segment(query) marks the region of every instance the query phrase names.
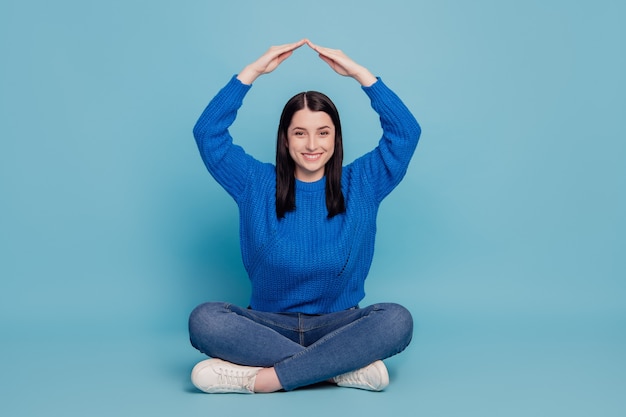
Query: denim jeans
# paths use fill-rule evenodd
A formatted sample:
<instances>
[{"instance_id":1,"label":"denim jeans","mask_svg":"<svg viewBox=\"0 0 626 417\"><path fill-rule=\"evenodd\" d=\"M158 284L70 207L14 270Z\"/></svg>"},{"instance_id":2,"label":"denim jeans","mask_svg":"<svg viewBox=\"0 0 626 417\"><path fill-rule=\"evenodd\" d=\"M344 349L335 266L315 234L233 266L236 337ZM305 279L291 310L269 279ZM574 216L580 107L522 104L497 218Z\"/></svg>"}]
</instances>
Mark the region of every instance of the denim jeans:
<instances>
[{"instance_id":1,"label":"denim jeans","mask_svg":"<svg viewBox=\"0 0 626 417\"><path fill-rule=\"evenodd\" d=\"M190 339L193 346L206 355L242 365L262 367L274 367L283 388L289 390L327 380L338 375L361 368L377 360L384 359L403 351L412 339L413 325L411 314L401 305L390 303L383 303L361 308L357 307L339 312L319 315L309 315L298 313L271 313L242 308L228 303L210 302L199 306L190 314L189 325Z\"/></svg>"}]
</instances>

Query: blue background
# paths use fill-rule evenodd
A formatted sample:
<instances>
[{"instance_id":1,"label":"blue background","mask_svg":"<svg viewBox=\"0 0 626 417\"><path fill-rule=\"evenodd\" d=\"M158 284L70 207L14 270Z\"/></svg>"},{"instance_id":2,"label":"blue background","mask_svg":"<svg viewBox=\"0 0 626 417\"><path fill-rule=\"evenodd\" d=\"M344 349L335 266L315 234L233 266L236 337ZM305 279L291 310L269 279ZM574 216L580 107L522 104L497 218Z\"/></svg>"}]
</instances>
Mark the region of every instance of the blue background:
<instances>
[{"instance_id":1,"label":"blue background","mask_svg":"<svg viewBox=\"0 0 626 417\"><path fill-rule=\"evenodd\" d=\"M623 126L626 115L626 8L621 1L369 1L156 1L140 0L83 1L1 0L0 13L0 414L13 416L196 415L231 413L238 415L388 415L408 409L421 416L626 416L626 256L626 143ZM423 126L423 136L406 178L381 206L377 249L364 302L395 301L408 306L416 320L415 338L406 352L387 361L393 383L382 394L324 386L275 395L215 396L196 394L188 379L191 367L202 358L187 342L186 319L192 307L208 299L245 304L250 290L239 256L236 206L208 175L198 155L190 130L207 102L233 75L271 46L304 38L342 50L380 76L402 97ZM232 130L239 143L261 160L273 161L275 129L284 101L301 90L316 89L331 95L342 113L347 163L375 145L380 133L377 118L355 81L337 76L311 51L303 48L272 74L256 81Z\"/></svg>"}]
</instances>

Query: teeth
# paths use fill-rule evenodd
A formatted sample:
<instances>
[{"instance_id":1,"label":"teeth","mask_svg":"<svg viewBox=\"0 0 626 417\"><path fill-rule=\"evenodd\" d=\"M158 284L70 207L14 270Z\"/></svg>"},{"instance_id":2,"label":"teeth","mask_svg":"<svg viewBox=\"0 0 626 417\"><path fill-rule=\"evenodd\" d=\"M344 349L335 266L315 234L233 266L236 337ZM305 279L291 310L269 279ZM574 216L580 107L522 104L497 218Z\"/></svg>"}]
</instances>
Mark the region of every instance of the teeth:
<instances>
[{"instance_id":1,"label":"teeth","mask_svg":"<svg viewBox=\"0 0 626 417\"><path fill-rule=\"evenodd\" d=\"M320 158L321 156L321 154L303 154L303 157L308 160L316 160Z\"/></svg>"}]
</instances>

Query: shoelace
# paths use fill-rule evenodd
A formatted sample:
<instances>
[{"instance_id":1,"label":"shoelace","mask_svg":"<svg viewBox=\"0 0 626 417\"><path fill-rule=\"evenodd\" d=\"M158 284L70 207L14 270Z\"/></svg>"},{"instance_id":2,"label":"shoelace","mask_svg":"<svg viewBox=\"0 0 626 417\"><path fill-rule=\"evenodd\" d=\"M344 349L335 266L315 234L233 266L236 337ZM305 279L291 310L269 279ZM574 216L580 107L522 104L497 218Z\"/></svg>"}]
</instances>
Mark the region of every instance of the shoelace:
<instances>
[{"instance_id":1,"label":"shoelace","mask_svg":"<svg viewBox=\"0 0 626 417\"><path fill-rule=\"evenodd\" d=\"M218 382L221 384L239 387L247 387L250 383L250 378L251 376L249 372L220 367L215 371L218 375Z\"/></svg>"}]
</instances>

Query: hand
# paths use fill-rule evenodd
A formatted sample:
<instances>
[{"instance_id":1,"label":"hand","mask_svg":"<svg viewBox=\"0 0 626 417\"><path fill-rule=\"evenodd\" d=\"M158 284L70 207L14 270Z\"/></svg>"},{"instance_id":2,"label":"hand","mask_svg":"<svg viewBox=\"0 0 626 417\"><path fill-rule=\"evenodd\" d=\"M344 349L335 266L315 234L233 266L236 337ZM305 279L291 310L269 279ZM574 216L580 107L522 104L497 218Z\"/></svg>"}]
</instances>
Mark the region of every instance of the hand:
<instances>
[{"instance_id":1,"label":"hand","mask_svg":"<svg viewBox=\"0 0 626 417\"><path fill-rule=\"evenodd\" d=\"M306 43L307 39L303 39L294 43L293 43L270 47L263 55L254 62L245 67L238 75L237 77L243 84L251 84L260 76L271 72L277 68L282 62L292 55L293 51Z\"/></svg>"},{"instance_id":2,"label":"hand","mask_svg":"<svg viewBox=\"0 0 626 417\"><path fill-rule=\"evenodd\" d=\"M358 81L362 86L370 86L377 81L376 77L366 68L358 64L347 56L340 50L331 49L314 44L308 40L305 40L306 44L318 53L320 58L326 62L334 71L341 75L351 77Z\"/></svg>"}]
</instances>

